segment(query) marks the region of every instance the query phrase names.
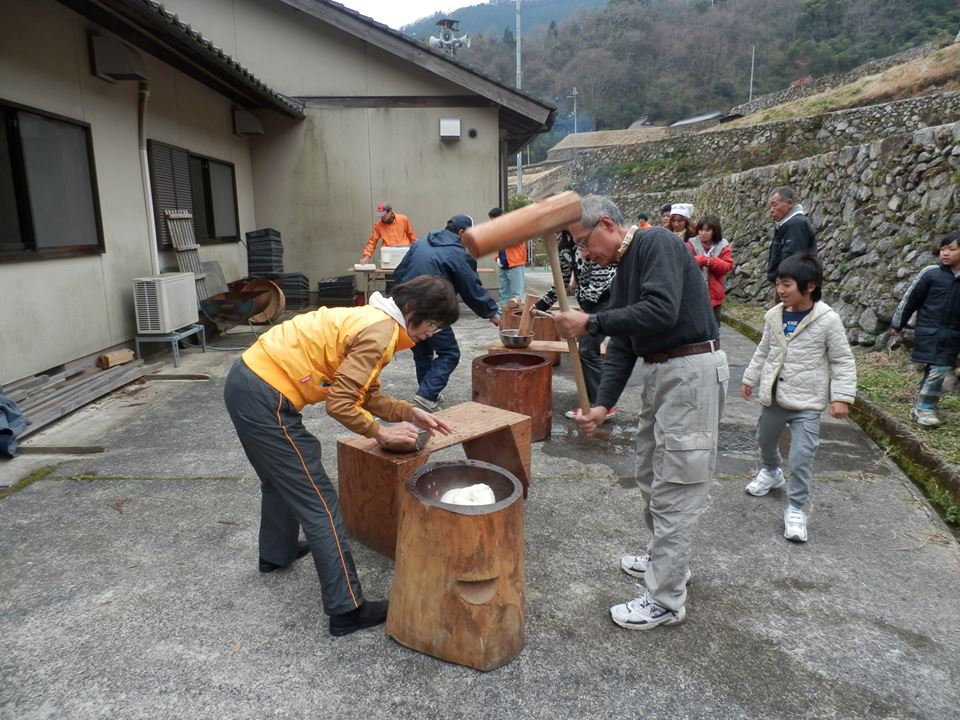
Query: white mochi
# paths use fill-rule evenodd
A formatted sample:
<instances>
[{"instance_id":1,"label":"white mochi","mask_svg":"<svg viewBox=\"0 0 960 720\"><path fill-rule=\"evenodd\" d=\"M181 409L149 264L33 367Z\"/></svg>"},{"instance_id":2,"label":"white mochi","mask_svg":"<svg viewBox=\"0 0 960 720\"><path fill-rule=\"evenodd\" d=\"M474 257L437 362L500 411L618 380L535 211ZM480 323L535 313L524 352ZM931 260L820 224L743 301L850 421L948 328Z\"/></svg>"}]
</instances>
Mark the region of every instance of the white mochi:
<instances>
[{"instance_id":1,"label":"white mochi","mask_svg":"<svg viewBox=\"0 0 960 720\"><path fill-rule=\"evenodd\" d=\"M441 498L441 502L449 504L462 505L481 505L494 504L496 500L494 493L491 487L482 483L462 488L456 488L446 491Z\"/></svg>"}]
</instances>

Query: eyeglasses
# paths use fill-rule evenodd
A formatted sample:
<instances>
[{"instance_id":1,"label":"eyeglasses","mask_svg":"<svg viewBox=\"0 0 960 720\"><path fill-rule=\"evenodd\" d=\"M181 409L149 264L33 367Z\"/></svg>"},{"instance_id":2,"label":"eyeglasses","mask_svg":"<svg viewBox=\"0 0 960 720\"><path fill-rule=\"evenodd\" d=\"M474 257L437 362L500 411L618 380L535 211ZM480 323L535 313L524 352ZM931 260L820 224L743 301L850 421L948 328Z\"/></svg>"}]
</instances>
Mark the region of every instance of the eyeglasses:
<instances>
[{"instance_id":1,"label":"eyeglasses","mask_svg":"<svg viewBox=\"0 0 960 720\"><path fill-rule=\"evenodd\" d=\"M592 227L588 235L581 239L575 241L575 245L580 248L585 249L589 243L591 237L594 232L600 224L600 220L598 220L596 224Z\"/></svg>"}]
</instances>

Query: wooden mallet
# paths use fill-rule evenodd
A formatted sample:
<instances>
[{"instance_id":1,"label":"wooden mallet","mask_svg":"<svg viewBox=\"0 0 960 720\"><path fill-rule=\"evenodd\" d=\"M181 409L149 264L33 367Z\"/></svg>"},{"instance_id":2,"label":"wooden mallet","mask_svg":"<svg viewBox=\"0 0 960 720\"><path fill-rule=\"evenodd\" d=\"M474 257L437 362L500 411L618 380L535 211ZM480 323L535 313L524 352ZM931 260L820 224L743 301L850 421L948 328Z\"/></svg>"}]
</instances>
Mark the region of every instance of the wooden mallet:
<instances>
[{"instance_id":1,"label":"wooden mallet","mask_svg":"<svg viewBox=\"0 0 960 720\"><path fill-rule=\"evenodd\" d=\"M580 196L571 190L558 194L467 229L462 236L463 244L475 259L516 245L538 235L543 238L548 253L551 269L561 311L566 312L569 308L560 267L558 250L554 233L580 220L582 211ZM590 408L577 343L574 338L567 338L569 353L579 400L581 412L586 414Z\"/></svg>"}]
</instances>

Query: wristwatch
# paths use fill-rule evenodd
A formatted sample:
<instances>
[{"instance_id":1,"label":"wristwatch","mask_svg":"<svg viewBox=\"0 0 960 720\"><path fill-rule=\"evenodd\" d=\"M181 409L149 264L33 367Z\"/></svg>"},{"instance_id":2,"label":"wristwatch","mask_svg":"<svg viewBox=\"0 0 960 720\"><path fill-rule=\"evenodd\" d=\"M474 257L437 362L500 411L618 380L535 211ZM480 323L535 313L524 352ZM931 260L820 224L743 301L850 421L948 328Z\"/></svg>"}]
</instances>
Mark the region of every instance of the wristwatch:
<instances>
[{"instance_id":1,"label":"wristwatch","mask_svg":"<svg viewBox=\"0 0 960 720\"><path fill-rule=\"evenodd\" d=\"M591 336L596 336L601 335L602 331L597 314L590 314L587 319L586 326L587 333Z\"/></svg>"}]
</instances>

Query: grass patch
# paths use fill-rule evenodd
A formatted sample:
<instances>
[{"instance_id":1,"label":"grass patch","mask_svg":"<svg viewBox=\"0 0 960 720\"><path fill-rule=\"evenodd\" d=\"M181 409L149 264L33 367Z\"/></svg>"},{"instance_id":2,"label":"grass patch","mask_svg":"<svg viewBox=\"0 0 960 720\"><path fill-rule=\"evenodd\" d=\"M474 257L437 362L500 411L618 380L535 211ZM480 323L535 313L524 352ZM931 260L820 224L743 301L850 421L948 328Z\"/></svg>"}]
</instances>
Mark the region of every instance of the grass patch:
<instances>
[{"instance_id":1,"label":"grass patch","mask_svg":"<svg viewBox=\"0 0 960 720\"><path fill-rule=\"evenodd\" d=\"M7 488L0 489L0 501L27 488L35 482L46 479L56 470L56 466L46 466L37 469L29 475Z\"/></svg>"},{"instance_id":2,"label":"grass patch","mask_svg":"<svg viewBox=\"0 0 960 720\"><path fill-rule=\"evenodd\" d=\"M839 110L906 99L931 92L950 92L960 88L960 43L954 43L925 56L887 69L879 73L861 78L851 83L813 95L766 109L752 116L748 116L716 127L722 129L747 126L762 122L785 120Z\"/></svg>"}]
</instances>

